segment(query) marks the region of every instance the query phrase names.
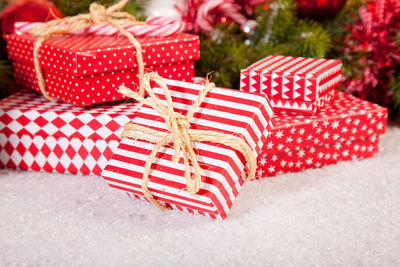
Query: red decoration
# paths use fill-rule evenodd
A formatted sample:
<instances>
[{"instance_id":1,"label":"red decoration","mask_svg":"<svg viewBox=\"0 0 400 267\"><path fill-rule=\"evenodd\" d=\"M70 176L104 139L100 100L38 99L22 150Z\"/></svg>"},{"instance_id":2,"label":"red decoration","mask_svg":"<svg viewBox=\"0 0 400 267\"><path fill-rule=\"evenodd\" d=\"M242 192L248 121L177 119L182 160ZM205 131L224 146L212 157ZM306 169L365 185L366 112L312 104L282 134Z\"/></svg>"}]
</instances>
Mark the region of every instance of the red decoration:
<instances>
[{"instance_id":1,"label":"red decoration","mask_svg":"<svg viewBox=\"0 0 400 267\"><path fill-rule=\"evenodd\" d=\"M298 14L302 17L310 17L318 19L332 18L341 10L346 3L347 0L297 0Z\"/></svg>"},{"instance_id":2,"label":"red decoration","mask_svg":"<svg viewBox=\"0 0 400 267\"><path fill-rule=\"evenodd\" d=\"M52 3L45 0L40 0L38 1L18 1L11 3L2 11L0 15L1 27L1 32L4 34L12 33L14 29L14 23L19 21L36 22L41 22L50 20L61 17L61 13Z\"/></svg>"},{"instance_id":3,"label":"red decoration","mask_svg":"<svg viewBox=\"0 0 400 267\"><path fill-rule=\"evenodd\" d=\"M366 7L362 7L359 12L359 16L353 25L347 26L350 33L345 40L346 45L344 51L345 55L344 58L358 58L358 64L362 69L360 76L345 81L345 90L362 98L367 99L385 106L390 106L392 97L392 93L389 87L390 82L394 77L394 70L399 67L400 61L400 51L399 46L395 40L397 32L400 30L400 1L396 0L380 0L368 2Z\"/></svg>"},{"instance_id":4,"label":"red decoration","mask_svg":"<svg viewBox=\"0 0 400 267\"><path fill-rule=\"evenodd\" d=\"M201 31L209 34L212 30L212 26L218 23L234 22L242 26L248 21L247 16L252 15L254 5L266 2L261 0L246 1L244 0L190 0L186 1L182 1L185 6L175 6L177 10L181 13L181 17L185 24L185 32L197 33Z\"/></svg>"},{"instance_id":5,"label":"red decoration","mask_svg":"<svg viewBox=\"0 0 400 267\"><path fill-rule=\"evenodd\" d=\"M273 129L258 159L258 166L257 177L262 177L314 168L343 161L372 157L378 152L379 136L386 131L387 109L337 90L335 99L324 107L316 115L305 116L293 113L275 113L272 119Z\"/></svg>"}]
</instances>

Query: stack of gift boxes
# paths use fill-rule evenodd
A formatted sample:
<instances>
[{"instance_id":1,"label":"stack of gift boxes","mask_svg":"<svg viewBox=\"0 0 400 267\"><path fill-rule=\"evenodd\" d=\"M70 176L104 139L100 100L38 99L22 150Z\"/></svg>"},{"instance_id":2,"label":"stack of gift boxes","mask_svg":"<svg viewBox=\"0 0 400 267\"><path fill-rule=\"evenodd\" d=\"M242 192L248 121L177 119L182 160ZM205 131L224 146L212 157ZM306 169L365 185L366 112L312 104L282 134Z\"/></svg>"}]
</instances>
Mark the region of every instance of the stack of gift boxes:
<instances>
[{"instance_id":1,"label":"stack of gift boxes","mask_svg":"<svg viewBox=\"0 0 400 267\"><path fill-rule=\"evenodd\" d=\"M45 79L48 94L61 101L48 101L39 92L33 62L33 49L36 38L26 34L11 34L6 36L9 56L13 60L16 83L26 89L0 101L0 166L26 170L101 175L110 186L138 199L145 199L141 190L141 182L147 157L154 147L153 143L121 137L123 126L132 122L163 132L167 131L164 121L152 108L124 98L116 89L123 84L132 88L137 84L137 63L134 48L126 38L107 36L71 35L52 37L43 44L40 53L40 61ZM341 63L336 60L269 56L241 71L241 91L214 87L198 108L190 122L192 129L209 130L240 136L258 156L257 178L332 164L340 161L370 157L378 152L379 135L385 132L387 109L335 90L341 79ZM169 145L164 146L157 154L151 170L149 188L155 198L172 208L222 219L226 217L246 178L246 160L240 153L224 145L198 141L194 145L201 169L202 181L199 192L193 196L186 191L183 160L172 162L173 148ZM171 94L175 111L186 114L204 86L192 83L194 75L194 61L199 58L199 37L181 33L170 37L148 37L138 38L143 50L145 67L160 74L164 78ZM154 85L154 92L160 99L165 100L164 91Z\"/></svg>"}]
</instances>

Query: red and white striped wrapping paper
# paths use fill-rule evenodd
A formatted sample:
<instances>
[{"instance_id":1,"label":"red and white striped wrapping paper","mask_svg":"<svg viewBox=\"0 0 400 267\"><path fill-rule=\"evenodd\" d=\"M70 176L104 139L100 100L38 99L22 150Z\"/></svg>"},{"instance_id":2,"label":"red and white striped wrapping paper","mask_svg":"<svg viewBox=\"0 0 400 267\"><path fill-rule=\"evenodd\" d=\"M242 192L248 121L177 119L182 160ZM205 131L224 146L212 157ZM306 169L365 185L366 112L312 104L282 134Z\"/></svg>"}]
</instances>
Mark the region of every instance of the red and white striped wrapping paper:
<instances>
[{"instance_id":1,"label":"red and white striped wrapping paper","mask_svg":"<svg viewBox=\"0 0 400 267\"><path fill-rule=\"evenodd\" d=\"M117 92L117 88L122 84L132 87L138 83L136 53L134 48L127 38L120 36L79 35L53 36L42 45L40 53L40 61L46 82L46 88L50 96L78 106L85 106L119 100L126 98ZM199 40L198 36L183 33L168 37L145 37L137 38L142 47L145 67L154 71L167 78L185 81L192 81L194 74L194 61L199 58ZM33 48L36 37L26 34L11 34L6 36L8 51L8 55L13 61L16 83L33 90L40 91L37 86L36 75L33 63Z\"/></svg>"},{"instance_id":2,"label":"red and white striped wrapping paper","mask_svg":"<svg viewBox=\"0 0 400 267\"><path fill-rule=\"evenodd\" d=\"M273 126L270 136L258 158L258 167L257 174L258 178L319 167L339 162L370 157L378 152L379 135L385 133L387 116L387 109L356 97L337 91L333 100L320 109L319 113L314 115L303 115L283 112L275 114L272 120Z\"/></svg>"},{"instance_id":3,"label":"red and white striped wrapping paper","mask_svg":"<svg viewBox=\"0 0 400 267\"><path fill-rule=\"evenodd\" d=\"M240 88L244 91L262 93L268 96L275 110L284 111L295 111L304 113L313 114L321 107L332 99L333 95L333 89L337 87L341 81L341 62L337 60L320 59L297 57L275 56L271 55L253 64L241 71L241 81Z\"/></svg>"},{"instance_id":4,"label":"red and white striped wrapping paper","mask_svg":"<svg viewBox=\"0 0 400 267\"><path fill-rule=\"evenodd\" d=\"M49 172L91 174L99 175L112 155L120 140L120 135L122 127L134 118L141 105L137 103L121 103L117 105L105 105L87 108L79 107L66 103L58 103L49 101L40 94L24 90L0 101L0 166L2 167Z\"/></svg>"},{"instance_id":5,"label":"red and white striped wrapping paper","mask_svg":"<svg viewBox=\"0 0 400 267\"><path fill-rule=\"evenodd\" d=\"M207 142L195 142L194 147L197 154L197 159L201 167L202 182L200 190L196 195L190 195L186 190L184 175L183 158L176 164L171 159L174 152L171 145L163 146L157 154L151 170L149 188L152 194L159 200L174 208L208 216L212 218L225 219L246 177L244 171L246 163L243 155L224 145ZM242 136L252 149L257 153L261 150L271 128L271 121L272 111L267 99L261 95L220 88L212 88L198 110L190 121L192 129L212 130ZM148 156L154 147L153 143L125 138L121 142L102 174L103 177L110 186L137 197L143 199L141 187L144 166ZM174 109L184 115L190 109L199 92L204 86L190 83L186 83L170 80L166 80L172 96ZM167 131L164 120L151 108L143 105L133 122L161 131ZM165 97L161 88L153 88L154 92L164 101Z\"/></svg>"}]
</instances>

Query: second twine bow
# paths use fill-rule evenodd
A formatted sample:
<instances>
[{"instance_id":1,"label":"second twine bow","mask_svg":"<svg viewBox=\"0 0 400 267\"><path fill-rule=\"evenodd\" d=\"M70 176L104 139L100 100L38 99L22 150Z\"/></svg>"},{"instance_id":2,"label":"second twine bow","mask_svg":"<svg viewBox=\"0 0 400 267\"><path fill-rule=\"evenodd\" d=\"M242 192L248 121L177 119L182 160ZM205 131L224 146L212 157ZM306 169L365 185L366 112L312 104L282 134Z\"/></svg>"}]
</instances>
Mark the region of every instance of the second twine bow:
<instances>
[{"instance_id":1,"label":"second twine bow","mask_svg":"<svg viewBox=\"0 0 400 267\"><path fill-rule=\"evenodd\" d=\"M144 104L156 110L165 121L168 132L158 131L141 125L130 123L125 126L122 134L122 138L128 137L134 139L147 141L155 144L154 148L150 154L145 164L142 183L142 188L144 195L148 200L159 208L164 209L169 208L162 204L153 197L148 188L151 166L158 152L163 145L172 144L175 151L172 160L177 163L183 157L185 171L184 176L186 183L188 192L193 195L199 191L201 183L201 169L196 157L193 147L193 142L210 142L224 145L236 150L243 154L249 165L249 172L246 181L254 178L257 164L255 154L251 148L244 139L238 136L215 131L191 129L190 125L190 121L196 111L205 98L207 93L214 87L214 84L207 82L203 90L199 91L199 95L185 116L180 113L174 111L172 100L169 90L164 80L157 74L153 72L144 75L143 85L149 96L146 100L137 93L124 86L120 86L119 92ZM151 80L155 81L163 89L166 99L166 105L164 105L152 90L150 84ZM193 168L194 176L191 175L191 165Z\"/></svg>"}]
</instances>

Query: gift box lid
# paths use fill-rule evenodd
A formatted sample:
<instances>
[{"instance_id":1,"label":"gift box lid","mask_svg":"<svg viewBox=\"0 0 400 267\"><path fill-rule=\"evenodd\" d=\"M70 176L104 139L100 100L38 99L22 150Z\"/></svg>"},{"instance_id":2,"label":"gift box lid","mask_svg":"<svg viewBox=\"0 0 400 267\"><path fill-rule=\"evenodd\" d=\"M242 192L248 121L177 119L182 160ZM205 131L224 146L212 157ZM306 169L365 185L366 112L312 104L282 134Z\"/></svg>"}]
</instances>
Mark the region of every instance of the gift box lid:
<instances>
[{"instance_id":1,"label":"gift box lid","mask_svg":"<svg viewBox=\"0 0 400 267\"><path fill-rule=\"evenodd\" d=\"M40 52L40 62L42 67L62 72L74 76L85 76L127 69L137 68L136 51L132 44L127 38L120 36L80 35L64 35L53 37L47 40L42 44ZM196 60L200 57L199 44L199 36L181 33L168 37L138 37L137 39L141 44L143 52L143 58L145 66L160 65ZM36 37L26 34L15 34L4 35L7 41L8 54L11 59L16 59L31 63L33 64L33 50Z\"/></svg>"},{"instance_id":2,"label":"gift box lid","mask_svg":"<svg viewBox=\"0 0 400 267\"><path fill-rule=\"evenodd\" d=\"M308 101L313 101L317 100L328 91L333 89L332 85L336 86L340 83L341 75L341 69L342 65L340 60L297 57L270 55L242 70L241 73L241 88L247 91L264 93L271 97L286 99L294 99Z\"/></svg>"},{"instance_id":3,"label":"gift box lid","mask_svg":"<svg viewBox=\"0 0 400 267\"><path fill-rule=\"evenodd\" d=\"M156 198L167 203L201 211L214 215L220 218L225 218L244 181L243 171L246 164L243 155L225 145L208 142L193 142L193 146L196 152L198 161L201 167L202 183L200 190L196 195L190 195L185 189L183 158L177 163L172 162L173 149L170 145L162 147L157 154L150 175L149 189ZM261 95L220 88L213 88L208 94L190 121L191 129L209 130L241 136L257 154L260 151L271 127L272 110L267 99ZM154 148L154 144L144 141L124 138L106 167L101 174L110 186L137 195L141 195L141 186L144 166L150 152ZM171 93L174 110L185 115L204 86L195 84L166 80ZM155 110L143 105L133 122L163 132L167 131L164 120ZM162 89L156 87L152 90L165 103L165 97Z\"/></svg>"},{"instance_id":4,"label":"gift box lid","mask_svg":"<svg viewBox=\"0 0 400 267\"><path fill-rule=\"evenodd\" d=\"M39 135L45 137L51 136L58 137L88 139L120 140L120 135L123 126L134 118L141 105L140 103L127 102L116 104L101 105L89 107L78 107L67 103L50 101L46 99L39 93L23 90L12 95L4 99L0 100L0 132L7 135L13 134L35 136Z\"/></svg>"},{"instance_id":5,"label":"gift box lid","mask_svg":"<svg viewBox=\"0 0 400 267\"><path fill-rule=\"evenodd\" d=\"M275 114L272 120L273 126L270 136L264 147L264 152L273 153L285 151L298 150L305 147L318 146L328 144L333 144L350 141L376 136L384 133L386 129L387 113L386 108L340 91L336 91L334 100L322 107L318 113L313 115L305 115L286 112L282 112Z\"/></svg>"}]
</instances>

